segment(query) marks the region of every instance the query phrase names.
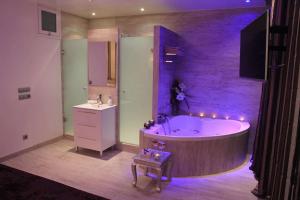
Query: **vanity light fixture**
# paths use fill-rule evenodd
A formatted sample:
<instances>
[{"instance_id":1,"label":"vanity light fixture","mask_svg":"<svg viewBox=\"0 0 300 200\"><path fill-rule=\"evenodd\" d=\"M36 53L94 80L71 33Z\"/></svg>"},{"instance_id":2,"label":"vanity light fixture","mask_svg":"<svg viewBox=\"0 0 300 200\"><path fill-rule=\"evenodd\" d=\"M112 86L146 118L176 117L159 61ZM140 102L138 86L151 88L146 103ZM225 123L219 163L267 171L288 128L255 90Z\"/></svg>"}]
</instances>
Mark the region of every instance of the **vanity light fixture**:
<instances>
[{"instance_id":1,"label":"vanity light fixture","mask_svg":"<svg viewBox=\"0 0 300 200\"><path fill-rule=\"evenodd\" d=\"M140 11L143 12L146 10L142 7L141 9L140 7Z\"/></svg>"},{"instance_id":2,"label":"vanity light fixture","mask_svg":"<svg viewBox=\"0 0 300 200\"><path fill-rule=\"evenodd\" d=\"M92 16L95 16L97 14L94 12L93 11Z\"/></svg>"},{"instance_id":3,"label":"vanity light fixture","mask_svg":"<svg viewBox=\"0 0 300 200\"><path fill-rule=\"evenodd\" d=\"M212 114L212 118L214 119L218 116L216 114Z\"/></svg>"},{"instance_id":4,"label":"vanity light fixture","mask_svg":"<svg viewBox=\"0 0 300 200\"><path fill-rule=\"evenodd\" d=\"M205 113L204 112L200 112L199 115L200 117L204 117L205 115Z\"/></svg>"}]
</instances>

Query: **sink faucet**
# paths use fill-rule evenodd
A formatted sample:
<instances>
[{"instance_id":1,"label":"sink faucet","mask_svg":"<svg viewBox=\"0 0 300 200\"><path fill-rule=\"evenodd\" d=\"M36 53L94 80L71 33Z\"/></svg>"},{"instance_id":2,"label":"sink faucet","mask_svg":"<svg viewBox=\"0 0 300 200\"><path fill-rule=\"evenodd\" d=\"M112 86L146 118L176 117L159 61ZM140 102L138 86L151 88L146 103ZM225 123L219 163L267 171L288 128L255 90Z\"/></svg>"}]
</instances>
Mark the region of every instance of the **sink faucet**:
<instances>
[{"instance_id":1,"label":"sink faucet","mask_svg":"<svg viewBox=\"0 0 300 200\"><path fill-rule=\"evenodd\" d=\"M102 94L99 94L97 99L97 103L100 104L102 104Z\"/></svg>"}]
</instances>

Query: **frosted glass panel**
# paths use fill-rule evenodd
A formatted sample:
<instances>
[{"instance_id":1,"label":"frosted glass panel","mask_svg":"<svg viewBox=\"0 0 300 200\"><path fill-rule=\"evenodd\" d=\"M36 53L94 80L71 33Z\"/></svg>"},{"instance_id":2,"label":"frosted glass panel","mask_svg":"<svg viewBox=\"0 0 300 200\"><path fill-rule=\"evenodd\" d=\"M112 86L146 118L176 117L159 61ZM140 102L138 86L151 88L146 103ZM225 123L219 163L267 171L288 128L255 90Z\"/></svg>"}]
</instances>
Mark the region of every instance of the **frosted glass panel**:
<instances>
[{"instance_id":1,"label":"frosted glass panel","mask_svg":"<svg viewBox=\"0 0 300 200\"><path fill-rule=\"evenodd\" d=\"M143 123L151 119L152 117L152 93L153 71L153 56L151 50L153 47L153 37L127 37L125 38L121 38L120 47L120 97L120 141L126 143L135 144L139 144L139 130L143 127Z\"/></svg>"},{"instance_id":2,"label":"frosted glass panel","mask_svg":"<svg viewBox=\"0 0 300 200\"><path fill-rule=\"evenodd\" d=\"M72 106L84 103L87 101L87 89L88 85L87 64L87 39L82 39L78 40L62 40L62 48L64 52L62 59L63 81L63 92L64 130L65 134L73 134L72 111Z\"/></svg>"}]
</instances>

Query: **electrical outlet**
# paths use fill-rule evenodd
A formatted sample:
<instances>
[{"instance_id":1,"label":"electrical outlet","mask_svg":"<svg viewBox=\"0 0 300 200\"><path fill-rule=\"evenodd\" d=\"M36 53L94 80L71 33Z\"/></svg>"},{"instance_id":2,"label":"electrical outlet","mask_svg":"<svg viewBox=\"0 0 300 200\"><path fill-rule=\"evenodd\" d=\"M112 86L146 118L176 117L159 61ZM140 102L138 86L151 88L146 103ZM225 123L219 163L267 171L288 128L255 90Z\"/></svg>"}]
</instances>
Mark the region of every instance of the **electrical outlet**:
<instances>
[{"instance_id":1,"label":"electrical outlet","mask_svg":"<svg viewBox=\"0 0 300 200\"><path fill-rule=\"evenodd\" d=\"M28 138L28 136L29 135L26 134L22 135L22 139L25 140L29 139Z\"/></svg>"}]
</instances>

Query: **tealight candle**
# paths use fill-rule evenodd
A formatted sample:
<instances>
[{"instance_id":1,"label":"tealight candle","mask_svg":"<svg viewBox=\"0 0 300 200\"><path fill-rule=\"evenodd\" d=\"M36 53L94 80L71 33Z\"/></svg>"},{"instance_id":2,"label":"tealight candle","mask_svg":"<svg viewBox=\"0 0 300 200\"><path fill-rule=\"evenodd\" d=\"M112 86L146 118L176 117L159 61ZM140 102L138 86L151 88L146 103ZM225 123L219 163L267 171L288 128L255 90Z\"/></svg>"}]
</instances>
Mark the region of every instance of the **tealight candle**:
<instances>
[{"instance_id":1,"label":"tealight candle","mask_svg":"<svg viewBox=\"0 0 300 200\"><path fill-rule=\"evenodd\" d=\"M161 155L159 153L155 153L154 155L154 159L157 160L159 160Z\"/></svg>"}]
</instances>

